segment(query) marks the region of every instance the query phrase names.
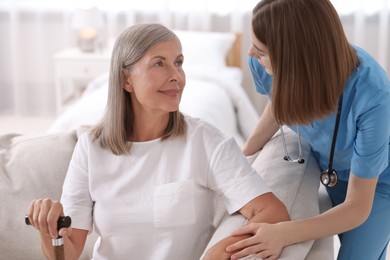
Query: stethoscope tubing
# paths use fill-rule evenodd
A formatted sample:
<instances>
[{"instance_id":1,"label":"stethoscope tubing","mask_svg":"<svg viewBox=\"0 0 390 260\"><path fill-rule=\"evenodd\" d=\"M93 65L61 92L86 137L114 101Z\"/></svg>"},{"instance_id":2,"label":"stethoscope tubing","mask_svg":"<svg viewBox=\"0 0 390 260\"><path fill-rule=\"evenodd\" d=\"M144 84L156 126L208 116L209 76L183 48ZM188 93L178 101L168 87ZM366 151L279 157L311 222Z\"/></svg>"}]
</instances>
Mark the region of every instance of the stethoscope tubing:
<instances>
[{"instance_id":1,"label":"stethoscope tubing","mask_svg":"<svg viewBox=\"0 0 390 260\"><path fill-rule=\"evenodd\" d=\"M334 170L333 167L333 162L335 149L335 145L337 140L339 125L340 120L341 116L342 105L343 101L343 94L340 95L337 113L334 130L333 134L332 141L329 158L328 165L328 172L332 172Z\"/></svg>"},{"instance_id":2,"label":"stethoscope tubing","mask_svg":"<svg viewBox=\"0 0 390 260\"><path fill-rule=\"evenodd\" d=\"M298 155L298 159L292 159L289 154L288 152L286 143L283 128L282 124L280 127L280 128L283 144L285 156L284 157L283 156L284 160L291 162L297 162L300 164L304 163L304 160L302 154L301 141L299 128L297 125L298 143L298 150L299 154Z\"/></svg>"}]
</instances>

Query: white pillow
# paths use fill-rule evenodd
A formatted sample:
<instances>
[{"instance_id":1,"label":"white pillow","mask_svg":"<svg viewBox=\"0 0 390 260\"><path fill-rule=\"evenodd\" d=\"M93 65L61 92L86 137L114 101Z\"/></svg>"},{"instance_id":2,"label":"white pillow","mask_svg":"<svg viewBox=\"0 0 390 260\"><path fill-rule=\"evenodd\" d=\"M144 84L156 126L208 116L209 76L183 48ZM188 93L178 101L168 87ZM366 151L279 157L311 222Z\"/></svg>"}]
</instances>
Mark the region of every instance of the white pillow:
<instances>
[{"instance_id":1,"label":"white pillow","mask_svg":"<svg viewBox=\"0 0 390 260\"><path fill-rule=\"evenodd\" d=\"M200 118L205 121L213 125L223 132L226 135L230 137L235 137L237 143L241 146L244 142L238 131L235 110L228 92L221 86L211 81L206 81L193 78L188 78L186 86L183 93L180 105L180 111L191 116Z\"/></svg>"},{"instance_id":2,"label":"white pillow","mask_svg":"<svg viewBox=\"0 0 390 260\"><path fill-rule=\"evenodd\" d=\"M227 55L233 44L235 40L236 36L233 32L216 32L196 31L192 31L172 30L177 35L181 42L184 56L184 66L193 66L222 67L226 67L226 59Z\"/></svg>"}]
</instances>

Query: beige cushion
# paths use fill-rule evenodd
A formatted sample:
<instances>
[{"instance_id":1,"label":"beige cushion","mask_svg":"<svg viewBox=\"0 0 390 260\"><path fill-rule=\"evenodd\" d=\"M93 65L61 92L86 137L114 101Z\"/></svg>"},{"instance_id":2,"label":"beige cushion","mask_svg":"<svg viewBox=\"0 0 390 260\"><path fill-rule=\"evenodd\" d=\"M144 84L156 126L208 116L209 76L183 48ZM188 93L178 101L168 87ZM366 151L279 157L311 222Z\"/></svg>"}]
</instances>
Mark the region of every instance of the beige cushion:
<instances>
[{"instance_id":1,"label":"beige cushion","mask_svg":"<svg viewBox=\"0 0 390 260\"><path fill-rule=\"evenodd\" d=\"M40 247L40 241L38 233L35 229L26 225L24 219L29 203L36 198L51 198L59 200L62 190L62 185L75 144L77 140L77 136L75 131L46 135L25 136L14 134L9 134L0 136L0 228L0 245L1 259L43 259Z\"/></svg>"}]
</instances>

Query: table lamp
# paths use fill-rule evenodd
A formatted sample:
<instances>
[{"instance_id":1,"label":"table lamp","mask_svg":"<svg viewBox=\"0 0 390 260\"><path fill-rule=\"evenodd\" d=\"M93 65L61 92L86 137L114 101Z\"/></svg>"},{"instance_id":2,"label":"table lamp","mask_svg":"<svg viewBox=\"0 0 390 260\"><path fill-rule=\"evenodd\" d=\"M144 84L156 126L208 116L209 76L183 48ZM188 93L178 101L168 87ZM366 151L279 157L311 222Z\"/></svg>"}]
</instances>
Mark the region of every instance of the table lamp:
<instances>
[{"instance_id":1,"label":"table lamp","mask_svg":"<svg viewBox=\"0 0 390 260\"><path fill-rule=\"evenodd\" d=\"M103 16L98 8L94 7L88 8L77 8L73 14L71 27L78 31L78 45L81 50L85 52L94 52L97 44L98 33L99 29L104 26L104 21Z\"/></svg>"}]
</instances>

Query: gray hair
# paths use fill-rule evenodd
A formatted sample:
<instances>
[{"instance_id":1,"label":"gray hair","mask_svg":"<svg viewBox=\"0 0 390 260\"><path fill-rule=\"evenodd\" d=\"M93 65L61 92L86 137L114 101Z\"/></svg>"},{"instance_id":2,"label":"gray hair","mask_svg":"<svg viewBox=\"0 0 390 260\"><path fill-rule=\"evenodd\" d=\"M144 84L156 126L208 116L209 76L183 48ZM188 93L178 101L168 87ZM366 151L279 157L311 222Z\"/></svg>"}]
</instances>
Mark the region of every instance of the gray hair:
<instances>
[{"instance_id":1,"label":"gray hair","mask_svg":"<svg viewBox=\"0 0 390 260\"><path fill-rule=\"evenodd\" d=\"M176 35L170 30L164 26L159 24L137 24L126 29L120 34L115 43L112 54L110 67L108 97L106 111L105 115L100 122L91 129L91 133L95 140L99 139L101 146L110 150L117 155L129 153L130 149L130 142L127 142L133 133L133 126L134 118L132 104L130 95L127 91L123 89L124 83L123 69L131 70L132 66L145 55L148 50L159 43L173 39L178 39ZM165 139L171 136L180 136L186 134L186 126L183 115L178 111L170 113L169 123L163 137Z\"/></svg>"}]
</instances>

